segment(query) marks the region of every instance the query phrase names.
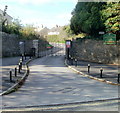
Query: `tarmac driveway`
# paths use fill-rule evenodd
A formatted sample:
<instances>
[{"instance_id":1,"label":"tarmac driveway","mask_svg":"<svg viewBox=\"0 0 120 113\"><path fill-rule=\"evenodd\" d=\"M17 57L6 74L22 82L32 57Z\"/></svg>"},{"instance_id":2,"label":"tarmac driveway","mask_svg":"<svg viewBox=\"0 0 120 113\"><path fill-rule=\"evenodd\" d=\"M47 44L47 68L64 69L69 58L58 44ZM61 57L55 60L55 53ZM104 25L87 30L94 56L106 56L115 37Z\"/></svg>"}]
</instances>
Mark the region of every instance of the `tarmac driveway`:
<instances>
[{"instance_id":1,"label":"tarmac driveway","mask_svg":"<svg viewBox=\"0 0 120 113\"><path fill-rule=\"evenodd\" d=\"M64 103L71 103L76 102L91 101L104 99L117 98L118 98L118 86L116 86L110 85L93 80L82 76L75 73L64 65L64 57L62 56L49 56L41 58L40 58L33 61L29 64L30 68L30 74L24 85L19 90L19 91L13 93L2 97L3 101L2 104L4 109L4 107L5 107L14 106L12 107L19 106L40 105Z\"/></svg>"}]
</instances>

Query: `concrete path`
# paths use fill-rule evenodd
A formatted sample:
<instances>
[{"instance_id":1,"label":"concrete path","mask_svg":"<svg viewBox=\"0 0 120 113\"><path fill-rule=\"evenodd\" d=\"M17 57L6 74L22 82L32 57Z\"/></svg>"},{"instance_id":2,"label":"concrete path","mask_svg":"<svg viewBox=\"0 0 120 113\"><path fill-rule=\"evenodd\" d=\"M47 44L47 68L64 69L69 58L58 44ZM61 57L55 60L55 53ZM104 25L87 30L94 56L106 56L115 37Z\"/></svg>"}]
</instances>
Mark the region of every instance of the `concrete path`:
<instances>
[{"instance_id":1,"label":"concrete path","mask_svg":"<svg viewBox=\"0 0 120 113\"><path fill-rule=\"evenodd\" d=\"M68 103L80 102L87 101L92 101L104 99L118 98L118 86L110 85L93 80L90 79L86 77L84 77L75 73L71 70L64 66L64 57L62 56L47 56L49 57L45 57L37 59L33 61L29 64L30 68L30 74L23 87L19 89L19 91L13 93L2 97L2 104L3 108L8 107L32 106L53 104ZM117 106L114 110L118 110Z\"/></svg>"},{"instance_id":2,"label":"concrete path","mask_svg":"<svg viewBox=\"0 0 120 113\"><path fill-rule=\"evenodd\" d=\"M15 75L15 68L16 66L18 70L18 64L20 60L21 57L20 56L18 57L13 57L1 58L0 61L1 66L0 71L1 75L0 73L1 77L0 75L1 78L0 81L1 79L0 90L1 88L0 92L1 94L4 90L5 91L9 88L13 86L24 74L25 73L24 68L21 72L23 73L18 74L20 73L17 73L17 77L13 76ZM49 55L53 56L60 55L64 54L64 51L65 47L64 49L64 44L58 43L60 44L54 43L49 43L54 46L53 48L45 51L43 51L39 53L39 57L41 57ZM12 78L12 82L10 82L10 77L9 72L11 68L12 70L12 76L13 74ZM26 61L24 57L23 65L24 64L31 58L28 56L26 58Z\"/></svg>"}]
</instances>

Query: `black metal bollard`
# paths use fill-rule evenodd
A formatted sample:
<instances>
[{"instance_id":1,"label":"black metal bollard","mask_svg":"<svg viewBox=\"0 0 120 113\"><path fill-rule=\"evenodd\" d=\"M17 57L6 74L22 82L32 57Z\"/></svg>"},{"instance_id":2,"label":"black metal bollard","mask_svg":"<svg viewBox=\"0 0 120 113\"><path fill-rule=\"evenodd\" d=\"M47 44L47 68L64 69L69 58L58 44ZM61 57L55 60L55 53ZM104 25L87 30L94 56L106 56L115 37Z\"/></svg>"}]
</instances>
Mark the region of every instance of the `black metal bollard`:
<instances>
[{"instance_id":1,"label":"black metal bollard","mask_svg":"<svg viewBox=\"0 0 120 113\"><path fill-rule=\"evenodd\" d=\"M77 68L77 59L75 59L75 65Z\"/></svg>"},{"instance_id":2,"label":"black metal bollard","mask_svg":"<svg viewBox=\"0 0 120 113\"><path fill-rule=\"evenodd\" d=\"M17 67L15 67L15 77L17 77Z\"/></svg>"},{"instance_id":3,"label":"black metal bollard","mask_svg":"<svg viewBox=\"0 0 120 113\"><path fill-rule=\"evenodd\" d=\"M90 64L88 64L88 73L90 73Z\"/></svg>"},{"instance_id":4,"label":"black metal bollard","mask_svg":"<svg viewBox=\"0 0 120 113\"><path fill-rule=\"evenodd\" d=\"M103 68L100 68L100 78L104 77L103 76Z\"/></svg>"},{"instance_id":5,"label":"black metal bollard","mask_svg":"<svg viewBox=\"0 0 120 113\"><path fill-rule=\"evenodd\" d=\"M18 67L19 65L18 73L20 73L21 67L20 62L19 64Z\"/></svg>"},{"instance_id":6,"label":"black metal bollard","mask_svg":"<svg viewBox=\"0 0 120 113\"><path fill-rule=\"evenodd\" d=\"M71 65L73 65L73 57L71 57Z\"/></svg>"},{"instance_id":7,"label":"black metal bollard","mask_svg":"<svg viewBox=\"0 0 120 113\"><path fill-rule=\"evenodd\" d=\"M26 59L26 52L25 54L25 61Z\"/></svg>"},{"instance_id":8,"label":"black metal bollard","mask_svg":"<svg viewBox=\"0 0 120 113\"><path fill-rule=\"evenodd\" d=\"M120 78L120 72L118 75L118 80L117 80L119 84Z\"/></svg>"},{"instance_id":9,"label":"black metal bollard","mask_svg":"<svg viewBox=\"0 0 120 113\"><path fill-rule=\"evenodd\" d=\"M27 64L27 73L29 73L29 68Z\"/></svg>"},{"instance_id":10,"label":"black metal bollard","mask_svg":"<svg viewBox=\"0 0 120 113\"><path fill-rule=\"evenodd\" d=\"M71 59L71 55L69 55L68 59Z\"/></svg>"},{"instance_id":11,"label":"black metal bollard","mask_svg":"<svg viewBox=\"0 0 120 113\"><path fill-rule=\"evenodd\" d=\"M11 69L9 73L10 75L10 82L12 82L12 71Z\"/></svg>"},{"instance_id":12,"label":"black metal bollard","mask_svg":"<svg viewBox=\"0 0 120 113\"><path fill-rule=\"evenodd\" d=\"M22 61L20 61L20 70L22 70Z\"/></svg>"},{"instance_id":13,"label":"black metal bollard","mask_svg":"<svg viewBox=\"0 0 120 113\"><path fill-rule=\"evenodd\" d=\"M31 55L30 54L29 59L31 59Z\"/></svg>"},{"instance_id":14,"label":"black metal bollard","mask_svg":"<svg viewBox=\"0 0 120 113\"><path fill-rule=\"evenodd\" d=\"M19 62L22 62L22 58L20 58Z\"/></svg>"}]
</instances>

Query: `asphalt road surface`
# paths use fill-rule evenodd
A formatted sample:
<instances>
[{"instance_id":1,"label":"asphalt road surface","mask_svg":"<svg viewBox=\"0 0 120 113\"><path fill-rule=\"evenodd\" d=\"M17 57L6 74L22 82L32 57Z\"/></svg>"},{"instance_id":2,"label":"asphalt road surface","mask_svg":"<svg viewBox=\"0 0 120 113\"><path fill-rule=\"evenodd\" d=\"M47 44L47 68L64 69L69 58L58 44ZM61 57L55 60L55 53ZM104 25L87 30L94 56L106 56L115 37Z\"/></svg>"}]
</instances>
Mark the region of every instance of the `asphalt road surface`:
<instances>
[{"instance_id":1,"label":"asphalt road surface","mask_svg":"<svg viewBox=\"0 0 120 113\"><path fill-rule=\"evenodd\" d=\"M91 110L93 111L95 110L102 111L106 110L111 111L118 111L118 100L113 101L109 101L105 103L102 104L102 102L97 102L97 104L90 103L87 101L92 101L110 99L118 98L118 86L110 85L87 78L77 74L68 68L64 65L64 56L49 56L41 58L40 58L33 61L29 64L30 68L30 74L25 83L19 90L19 91L13 93L2 97L2 103L3 109L9 108L10 109L15 108L13 107L20 108L25 108L28 106L39 106L43 105L60 104L67 103L67 104L71 103L80 102L84 102L89 103L86 107L82 107L83 104L75 104L73 105L78 105L80 106L72 107L58 108L55 109L62 110L80 110L87 111Z\"/></svg>"}]
</instances>

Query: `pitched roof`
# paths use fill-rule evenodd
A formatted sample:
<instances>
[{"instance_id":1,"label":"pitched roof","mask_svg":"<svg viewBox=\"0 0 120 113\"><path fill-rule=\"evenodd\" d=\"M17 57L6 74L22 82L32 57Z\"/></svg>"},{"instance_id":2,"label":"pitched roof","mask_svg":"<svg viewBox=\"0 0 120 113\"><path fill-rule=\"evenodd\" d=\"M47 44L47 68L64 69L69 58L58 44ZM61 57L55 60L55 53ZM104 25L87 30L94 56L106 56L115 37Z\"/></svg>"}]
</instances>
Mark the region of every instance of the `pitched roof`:
<instances>
[{"instance_id":1,"label":"pitched roof","mask_svg":"<svg viewBox=\"0 0 120 113\"><path fill-rule=\"evenodd\" d=\"M42 29L39 33L42 35L47 35L49 30L46 26L45 28Z\"/></svg>"},{"instance_id":2,"label":"pitched roof","mask_svg":"<svg viewBox=\"0 0 120 113\"><path fill-rule=\"evenodd\" d=\"M7 17L12 19L11 20L13 19L11 16L6 13L6 17L5 15L6 19ZM3 12L0 8L0 13L3 17Z\"/></svg>"},{"instance_id":3,"label":"pitched roof","mask_svg":"<svg viewBox=\"0 0 120 113\"><path fill-rule=\"evenodd\" d=\"M53 28L48 31L50 32L60 32L61 31L63 27L59 26L61 27L53 27Z\"/></svg>"}]
</instances>

